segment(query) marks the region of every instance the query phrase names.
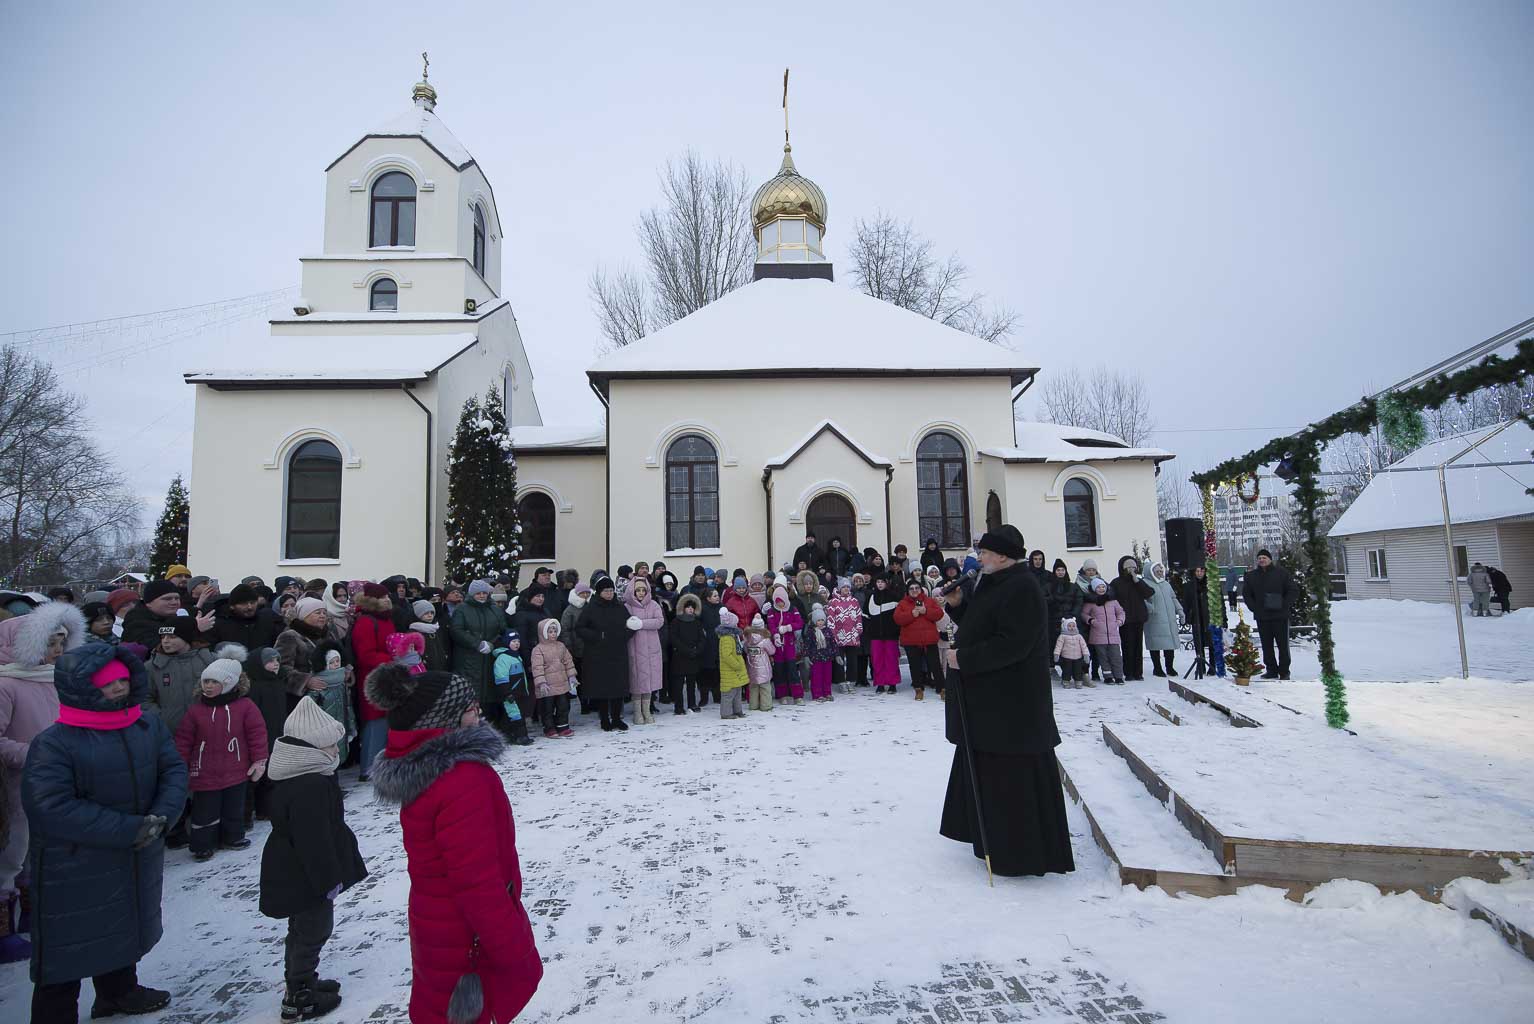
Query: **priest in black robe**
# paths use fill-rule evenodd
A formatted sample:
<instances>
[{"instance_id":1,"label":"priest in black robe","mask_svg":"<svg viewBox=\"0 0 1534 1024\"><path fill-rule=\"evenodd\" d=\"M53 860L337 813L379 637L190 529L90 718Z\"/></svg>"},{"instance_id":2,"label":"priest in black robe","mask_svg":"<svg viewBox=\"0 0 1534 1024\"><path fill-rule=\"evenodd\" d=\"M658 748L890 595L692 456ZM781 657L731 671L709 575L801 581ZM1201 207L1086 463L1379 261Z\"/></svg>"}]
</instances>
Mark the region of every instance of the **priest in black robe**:
<instances>
[{"instance_id":1,"label":"priest in black robe","mask_svg":"<svg viewBox=\"0 0 1534 1024\"><path fill-rule=\"evenodd\" d=\"M1012 525L1004 524L983 536L977 546L982 572L959 612L957 638L949 653L949 665L960 677L945 706L947 739L956 746L940 827L942 836L972 844L977 858L989 853L994 874L1013 876L1069 872L1075 868L1055 747L1060 743L1052 705L1047 601L1027 565L1023 535ZM967 759L972 755L980 792L977 802ZM979 826L982 809L988 850L983 850ZM968 727L967 737L961 719L961 701Z\"/></svg>"}]
</instances>

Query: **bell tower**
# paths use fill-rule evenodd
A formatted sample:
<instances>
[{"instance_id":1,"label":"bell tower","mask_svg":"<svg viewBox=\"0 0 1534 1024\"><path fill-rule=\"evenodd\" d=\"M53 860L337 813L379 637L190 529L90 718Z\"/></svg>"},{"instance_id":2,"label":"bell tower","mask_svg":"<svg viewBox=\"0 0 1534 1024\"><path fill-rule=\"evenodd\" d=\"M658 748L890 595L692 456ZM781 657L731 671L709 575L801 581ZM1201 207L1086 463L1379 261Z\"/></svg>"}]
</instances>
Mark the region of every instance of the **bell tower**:
<instances>
[{"instance_id":1,"label":"bell tower","mask_svg":"<svg viewBox=\"0 0 1534 1024\"><path fill-rule=\"evenodd\" d=\"M799 173L793 159L789 133L787 98L789 71L785 69L783 85L784 135L783 156L779 171L758 189L752 201L753 228L758 244L758 254L752 279L775 278L806 278L833 279L832 264L824 257L823 246L827 215L827 202L824 192L809 178Z\"/></svg>"}]
</instances>

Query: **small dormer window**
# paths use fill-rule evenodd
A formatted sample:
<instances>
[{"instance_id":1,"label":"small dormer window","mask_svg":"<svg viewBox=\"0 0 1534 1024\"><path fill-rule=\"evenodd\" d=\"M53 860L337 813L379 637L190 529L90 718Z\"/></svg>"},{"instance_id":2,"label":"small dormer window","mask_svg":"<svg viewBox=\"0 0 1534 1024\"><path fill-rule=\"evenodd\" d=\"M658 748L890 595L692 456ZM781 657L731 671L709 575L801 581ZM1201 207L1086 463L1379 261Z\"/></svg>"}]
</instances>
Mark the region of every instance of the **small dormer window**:
<instances>
[{"instance_id":1,"label":"small dormer window","mask_svg":"<svg viewBox=\"0 0 1534 1024\"><path fill-rule=\"evenodd\" d=\"M395 312L398 308L398 289L397 284L393 279L386 277L381 277L373 283L370 290L370 310Z\"/></svg>"},{"instance_id":2,"label":"small dormer window","mask_svg":"<svg viewBox=\"0 0 1534 1024\"><path fill-rule=\"evenodd\" d=\"M415 242L416 200L416 184L409 175L398 171L393 171L380 176L373 186L370 229L370 247L401 246L413 246Z\"/></svg>"},{"instance_id":3,"label":"small dormer window","mask_svg":"<svg viewBox=\"0 0 1534 1024\"><path fill-rule=\"evenodd\" d=\"M472 260L474 269L482 278L485 276L486 242L487 237L485 219L482 208L477 203L473 208L473 245Z\"/></svg>"}]
</instances>

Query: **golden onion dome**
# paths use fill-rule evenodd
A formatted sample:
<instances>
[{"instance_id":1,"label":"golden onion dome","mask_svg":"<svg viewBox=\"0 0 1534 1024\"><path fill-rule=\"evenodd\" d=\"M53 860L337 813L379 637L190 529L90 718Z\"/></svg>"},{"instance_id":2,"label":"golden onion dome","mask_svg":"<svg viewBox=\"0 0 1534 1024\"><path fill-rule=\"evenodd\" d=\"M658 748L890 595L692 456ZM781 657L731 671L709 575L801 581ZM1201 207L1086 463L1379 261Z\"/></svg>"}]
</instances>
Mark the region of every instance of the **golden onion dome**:
<instances>
[{"instance_id":1,"label":"golden onion dome","mask_svg":"<svg viewBox=\"0 0 1534 1024\"><path fill-rule=\"evenodd\" d=\"M811 180L798 172L792 159L790 146L785 144L782 164L778 173L759 187L752 200L752 215L754 224L758 229L778 216L804 216L824 232L827 215L827 201L824 192Z\"/></svg>"}]
</instances>

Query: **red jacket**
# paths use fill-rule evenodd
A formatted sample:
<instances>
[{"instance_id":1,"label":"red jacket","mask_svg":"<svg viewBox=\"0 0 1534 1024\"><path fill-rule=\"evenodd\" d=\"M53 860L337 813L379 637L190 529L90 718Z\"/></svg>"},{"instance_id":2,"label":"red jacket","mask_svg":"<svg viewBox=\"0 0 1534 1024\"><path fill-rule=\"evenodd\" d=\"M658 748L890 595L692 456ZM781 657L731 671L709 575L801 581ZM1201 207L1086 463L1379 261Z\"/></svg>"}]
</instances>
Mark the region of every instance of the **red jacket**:
<instances>
[{"instance_id":1,"label":"red jacket","mask_svg":"<svg viewBox=\"0 0 1534 1024\"><path fill-rule=\"evenodd\" d=\"M368 676L375 668L394 659L387 649L387 637L397 631L390 616L386 613L382 615L360 614L351 629L350 635L355 661L355 683L357 694L357 705L361 719L365 722L385 717L386 713L366 698L365 683Z\"/></svg>"},{"instance_id":2,"label":"red jacket","mask_svg":"<svg viewBox=\"0 0 1534 1024\"><path fill-rule=\"evenodd\" d=\"M476 971L484 988L484 1009L477 1021L511 1022L524 1008L537 988L544 971L525 909L512 812L502 780L491 764L505 749L505 741L489 726L450 730L389 731L386 752L375 761L371 774L378 797L401 804L400 818L411 886L407 904L413 980L408 1014L413 1024L445 1024L452 991L465 974Z\"/></svg>"},{"instance_id":3,"label":"red jacket","mask_svg":"<svg viewBox=\"0 0 1534 1024\"><path fill-rule=\"evenodd\" d=\"M262 716L256 705L243 695L248 689L248 683L242 683L239 689L227 696L233 699L214 698L221 703L209 704L206 698L199 698L190 704L176 731L175 747L189 769L189 787L192 792L216 791L244 783L251 765L268 758L268 740Z\"/></svg>"},{"instance_id":4,"label":"red jacket","mask_svg":"<svg viewBox=\"0 0 1534 1024\"><path fill-rule=\"evenodd\" d=\"M753 597L748 594L740 594L732 588L725 591L721 604L738 617L738 628L744 630L750 626L754 617L764 613Z\"/></svg>"},{"instance_id":5,"label":"red jacket","mask_svg":"<svg viewBox=\"0 0 1534 1024\"><path fill-rule=\"evenodd\" d=\"M900 627L899 643L903 646L923 647L937 645L939 638L937 625L943 614L941 606L930 596L924 595L918 600L924 612L917 616L918 599L907 596L901 600L893 615L895 623Z\"/></svg>"}]
</instances>

